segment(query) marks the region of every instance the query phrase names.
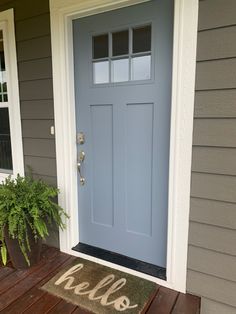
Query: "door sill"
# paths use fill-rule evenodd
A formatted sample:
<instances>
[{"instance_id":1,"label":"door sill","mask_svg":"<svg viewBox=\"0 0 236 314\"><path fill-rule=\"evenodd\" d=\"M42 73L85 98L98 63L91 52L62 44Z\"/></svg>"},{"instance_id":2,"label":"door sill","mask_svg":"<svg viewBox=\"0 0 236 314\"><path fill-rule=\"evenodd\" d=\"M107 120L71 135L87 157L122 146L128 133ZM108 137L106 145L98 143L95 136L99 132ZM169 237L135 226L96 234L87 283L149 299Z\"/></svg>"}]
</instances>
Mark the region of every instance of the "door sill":
<instances>
[{"instance_id":1,"label":"door sill","mask_svg":"<svg viewBox=\"0 0 236 314\"><path fill-rule=\"evenodd\" d=\"M92 256L112 263L129 268L133 270L141 272L152 276L163 280L166 280L166 269L155 265L138 260L129 257L116 253L99 248L82 243L78 243L75 247L72 248L72 250Z\"/></svg>"}]
</instances>

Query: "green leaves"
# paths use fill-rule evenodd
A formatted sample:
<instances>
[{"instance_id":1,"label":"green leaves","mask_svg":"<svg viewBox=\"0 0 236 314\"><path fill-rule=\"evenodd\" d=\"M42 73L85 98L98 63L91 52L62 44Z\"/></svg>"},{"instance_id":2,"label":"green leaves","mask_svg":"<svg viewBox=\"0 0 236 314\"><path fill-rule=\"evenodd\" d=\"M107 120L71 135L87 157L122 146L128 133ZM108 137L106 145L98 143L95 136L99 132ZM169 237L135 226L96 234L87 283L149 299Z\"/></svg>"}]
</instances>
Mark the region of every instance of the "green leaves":
<instances>
[{"instance_id":1,"label":"green leaves","mask_svg":"<svg viewBox=\"0 0 236 314\"><path fill-rule=\"evenodd\" d=\"M1 247L1 256L3 265L5 266L7 262L7 250L4 242Z\"/></svg>"},{"instance_id":2,"label":"green leaves","mask_svg":"<svg viewBox=\"0 0 236 314\"><path fill-rule=\"evenodd\" d=\"M55 201L55 197L57 197L59 190L50 186L41 180L35 180L31 177L21 177L19 174L16 179L11 179L9 176L0 186L0 241L4 244L4 231L7 226L10 238L18 239L19 246L28 263L27 251L29 251L28 230L31 230L36 239L39 238L45 238L48 234L48 225L55 224L62 229L66 227L63 222L68 216L65 212ZM3 244L1 248L1 255L3 261L6 257L6 248Z\"/></svg>"}]
</instances>

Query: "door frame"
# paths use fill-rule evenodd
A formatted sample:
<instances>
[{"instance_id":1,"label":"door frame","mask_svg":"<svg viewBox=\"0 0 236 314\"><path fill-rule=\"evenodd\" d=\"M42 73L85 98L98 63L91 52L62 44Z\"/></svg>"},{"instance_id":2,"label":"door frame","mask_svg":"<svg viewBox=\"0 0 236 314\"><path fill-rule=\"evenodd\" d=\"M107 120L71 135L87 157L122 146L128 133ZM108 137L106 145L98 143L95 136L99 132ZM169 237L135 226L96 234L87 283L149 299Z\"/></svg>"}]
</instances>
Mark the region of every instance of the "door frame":
<instances>
[{"instance_id":1,"label":"door frame","mask_svg":"<svg viewBox=\"0 0 236 314\"><path fill-rule=\"evenodd\" d=\"M173 57L172 78L171 122L170 139L169 174L167 260L167 277L166 281L81 253L74 252L71 248L79 242L77 162L75 108L73 50L73 44L72 21L78 18L109 11L115 9L149 1L149 0L50 0L53 74L56 145L58 187L61 192L59 196L59 205L66 209L70 217L66 230L60 232L60 251L82 257L153 281L159 284L186 293L187 260L190 196L193 118L196 57L198 12L198 0L174 0L174 14Z\"/></svg>"}]
</instances>

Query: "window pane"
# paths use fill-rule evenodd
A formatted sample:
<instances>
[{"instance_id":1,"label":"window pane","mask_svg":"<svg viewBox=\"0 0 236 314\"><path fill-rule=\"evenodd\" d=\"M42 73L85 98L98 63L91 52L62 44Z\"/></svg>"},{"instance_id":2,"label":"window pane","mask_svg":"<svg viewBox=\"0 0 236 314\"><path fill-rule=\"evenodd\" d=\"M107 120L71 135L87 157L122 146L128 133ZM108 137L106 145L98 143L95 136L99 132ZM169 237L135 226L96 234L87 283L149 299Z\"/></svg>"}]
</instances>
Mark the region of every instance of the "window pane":
<instances>
[{"instance_id":1,"label":"window pane","mask_svg":"<svg viewBox=\"0 0 236 314\"><path fill-rule=\"evenodd\" d=\"M128 81L129 79L129 59L127 58L128 59L124 59L114 60L112 62L112 82L121 82Z\"/></svg>"},{"instance_id":2,"label":"window pane","mask_svg":"<svg viewBox=\"0 0 236 314\"><path fill-rule=\"evenodd\" d=\"M7 91L6 74L5 61L4 52L3 41L1 37L2 35L2 31L0 34L0 93L1 97L0 98L0 102L7 101Z\"/></svg>"},{"instance_id":3,"label":"window pane","mask_svg":"<svg viewBox=\"0 0 236 314\"><path fill-rule=\"evenodd\" d=\"M132 58L132 66L131 64L132 72L132 80L146 80L151 78L151 56L150 55L146 56L136 57Z\"/></svg>"},{"instance_id":4,"label":"window pane","mask_svg":"<svg viewBox=\"0 0 236 314\"><path fill-rule=\"evenodd\" d=\"M109 62L107 61L102 61L100 62L94 62L93 65L93 78L94 84L108 83L109 81Z\"/></svg>"},{"instance_id":5,"label":"window pane","mask_svg":"<svg viewBox=\"0 0 236 314\"><path fill-rule=\"evenodd\" d=\"M133 30L133 53L151 51L151 25L143 27L134 29Z\"/></svg>"},{"instance_id":6,"label":"window pane","mask_svg":"<svg viewBox=\"0 0 236 314\"><path fill-rule=\"evenodd\" d=\"M124 55L129 53L129 34L128 30L124 31L118 32L112 34L112 51L113 56L115 56Z\"/></svg>"},{"instance_id":7,"label":"window pane","mask_svg":"<svg viewBox=\"0 0 236 314\"><path fill-rule=\"evenodd\" d=\"M9 119L9 115L8 108L0 108L0 169L10 170L14 169L12 167L12 160L11 145L10 132Z\"/></svg>"},{"instance_id":8,"label":"window pane","mask_svg":"<svg viewBox=\"0 0 236 314\"><path fill-rule=\"evenodd\" d=\"M108 57L108 34L103 34L105 35L101 35L93 37L93 59L106 58Z\"/></svg>"}]
</instances>

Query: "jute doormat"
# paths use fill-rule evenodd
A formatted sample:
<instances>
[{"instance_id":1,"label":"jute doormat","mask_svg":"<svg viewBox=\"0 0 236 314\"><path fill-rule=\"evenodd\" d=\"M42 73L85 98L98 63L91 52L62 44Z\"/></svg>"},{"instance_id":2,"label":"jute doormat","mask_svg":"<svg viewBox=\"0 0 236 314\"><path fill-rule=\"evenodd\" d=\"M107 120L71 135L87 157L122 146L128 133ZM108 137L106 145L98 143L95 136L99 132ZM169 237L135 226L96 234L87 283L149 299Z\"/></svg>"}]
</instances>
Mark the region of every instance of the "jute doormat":
<instances>
[{"instance_id":1,"label":"jute doormat","mask_svg":"<svg viewBox=\"0 0 236 314\"><path fill-rule=\"evenodd\" d=\"M108 314L121 313L133 314L144 313L156 293L157 287L155 283L134 276L84 259L78 258L46 283L42 288L47 291L72 303L97 314Z\"/></svg>"}]
</instances>

